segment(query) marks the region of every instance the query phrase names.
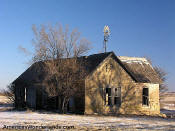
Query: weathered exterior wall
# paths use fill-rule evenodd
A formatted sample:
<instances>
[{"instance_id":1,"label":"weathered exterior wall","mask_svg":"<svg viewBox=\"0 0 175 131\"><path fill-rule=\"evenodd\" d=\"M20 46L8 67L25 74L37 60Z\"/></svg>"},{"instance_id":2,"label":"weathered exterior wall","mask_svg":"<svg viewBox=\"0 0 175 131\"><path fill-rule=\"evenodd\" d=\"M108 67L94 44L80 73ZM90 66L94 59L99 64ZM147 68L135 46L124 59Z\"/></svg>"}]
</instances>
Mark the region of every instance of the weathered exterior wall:
<instances>
[{"instance_id":1,"label":"weathered exterior wall","mask_svg":"<svg viewBox=\"0 0 175 131\"><path fill-rule=\"evenodd\" d=\"M111 113L114 114L118 113L125 114L147 114L149 115L156 114L160 113L159 100L159 89L158 84L135 83L125 70L112 58L108 58L99 66L97 70L87 77L85 81L85 114L92 114L96 113L101 114L107 114ZM105 88L110 86L112 90L117 87L121 87L121 105L120 107L116 105L111 106L105 105ZM142 88L146 86L149 88L149 99L150 103L149 107L144 107L142 104Z\"/></svg>"},{"instance_id":2,"label":"weathered exterior wall","mask_svg":"<svg viewBox=\"0 0 175 131\"><path fill-rule=\"evenodd\" d=\"M32 108L36 108L36 87L29 87L27 88L26 97L26 101L27 107Z\"/></svg>"},{"instance_id":3,"label":"weathered exterior wall","mask_svg":"<svg viewBox=\"0 0 175 131\"><path fill-rule=\"evenodd\" d=\"M85 80L81 80L76 84L77 86L76 87L78 88L74 96L73 95L74 99L74 111L72 112L79 114L83 114L85 110Z\"/></svg>"},{"instance_id":4,"label":"weathered exterior wall","mask_svg":"<svg viewBox=\"0 0 175 131\"><path fill-rule=\"evenodd\" d=\"M15 88L15 106L17 109L24 108L32 108L36 109L37 102L36 104L37 95L36 93L37 91L37 87L36 87L33 85L28 86L26 85L16 85Z\"/></svg>"},{"instance_id":5,"label":"weathered exterior wall","mask_svg":"<svg viewBox=\"0 0 175 131\"><path fill-rule=\"evenodd\" d=\"M24 88L20 87L22 86L17 85L16 87L15 85L15 108L20 109L20 108L24 108L25 107L25 103L24 99L25 95L24 92Z\"/></svg>"},{"instance_id":6,"label":"weathered exterior wall","mask_svg":"<svg viewBox=\"0 0 175 131\"><path fill-rule=\"evenodd\" d=\"M149 108L150 109L146 110L148 115L149 113L150 115L160 113L160 109L159 94L159 84L153 84L145 83L144 86L149 87L149 97L150 95L149 99L150 105L149 103ZM143 108L144 110L146 109L144 108Z\"/></svg>"},{"instance_id":7,"label":"weathered exterior wall","mask_svg":"<svg viewBox=\"0 0 175 131\"><path fill-rule=\"evenodd\" d=\"M159 84L143 83L136 83L134 87L126 97L125 96L127 89L123 89L122 92L122 103L119 112L122 114L129 114L150 115L159 115L160 111L159 96ZM143 99L142 96L143 88L148 88L149 92L149 105L143 105L142 103Z\"/></svg>"},{"instance_id":8,"label":"weathered exterior wall","mask_svg":"<svg viewBox=\"0 0 175 131\"><path fill-rule=\"evenodd\" d=\"M105 105L105 88L107 87L111 87L112 89L117 87L121 87L122 89L122 91L125 86L132 88L133 82L133 81L131 78L117 62L112 58L108 58L102 63L101 64L95 72L94 72L88 77L87 78L85 82L85 113L88 114L99 113L103 114L114 113L118 113L119 109L119 107L115 106L111 106Z\"/></svg>"}]
</instances>

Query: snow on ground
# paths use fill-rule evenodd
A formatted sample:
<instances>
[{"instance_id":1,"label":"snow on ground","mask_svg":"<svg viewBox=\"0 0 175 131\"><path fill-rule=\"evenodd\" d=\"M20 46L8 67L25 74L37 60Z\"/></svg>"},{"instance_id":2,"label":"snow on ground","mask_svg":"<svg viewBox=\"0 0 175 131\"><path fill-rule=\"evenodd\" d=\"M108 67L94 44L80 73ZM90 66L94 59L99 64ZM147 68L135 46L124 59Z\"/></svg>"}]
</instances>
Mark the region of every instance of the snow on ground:
<instances>
[{"instance_id":1,"label":"snow on ground","mask_svg":"<svg viewBox=\"0 0 175 131\"><path fill-rule=\"evenodd\" d=\"M152 118L146 117L125 117L105 116L93 116L77 115L73 115L69 114L65 115L53 113L36 112L18 111L7 111L3 112L0 112L0 128L4 128L4 125L11 126L25 126L29 125L38 126L44 125L42 126L53 126L57 125L62 126L75 126L75 130L99 129L103 130L110 129L116 130L115 129L127 130L125 129L131 130L129 129L136 130L140 129L153 130L175 130L175 119Z\"/></svg>"}]
</instances>

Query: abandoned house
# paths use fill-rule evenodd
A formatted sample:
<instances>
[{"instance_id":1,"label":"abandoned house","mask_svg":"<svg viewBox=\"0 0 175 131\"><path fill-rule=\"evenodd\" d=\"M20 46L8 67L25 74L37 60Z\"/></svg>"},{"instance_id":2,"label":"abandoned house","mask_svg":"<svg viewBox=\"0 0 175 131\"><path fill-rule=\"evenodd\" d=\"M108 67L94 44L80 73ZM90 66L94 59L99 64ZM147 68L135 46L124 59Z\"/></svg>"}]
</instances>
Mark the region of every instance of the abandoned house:
<instances>
[{"instance_id":1,"label":"abandoned house","mask_svg":"<svg viewBox=\"0 0 175 131\"><path fill-rule=\"evenodd\" d=\"M87 63L86 68L89 71L82 81L83 94L79 97L75 94L75 96L70 99L68 106L68 110L75 113L92 114L131 114L138 114L155 115L160 113L159 94L159 83L160 79L151 65L146 58L133 57L117 56L112 52L103 53L95 54L88 56L80 57ZM13 82L15 86L15 105L17 108L26 106L30 108L39 109L59 109L59 99L56 97L50 97L48 96L42 83L44 80L44 76L41 72L42 65L40 65L40 61L32 65Z\"/></svg>"}]
</instances>

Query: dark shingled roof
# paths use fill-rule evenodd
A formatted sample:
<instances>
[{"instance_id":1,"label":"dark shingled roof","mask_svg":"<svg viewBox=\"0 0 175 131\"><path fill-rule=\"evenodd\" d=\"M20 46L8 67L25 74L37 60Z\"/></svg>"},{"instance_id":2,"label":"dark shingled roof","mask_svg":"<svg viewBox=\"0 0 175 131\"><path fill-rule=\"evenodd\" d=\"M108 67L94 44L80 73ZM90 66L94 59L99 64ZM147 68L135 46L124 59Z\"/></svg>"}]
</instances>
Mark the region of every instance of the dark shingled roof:
<instances>
[{"instance_id":1,"label":"dark shingled roof","mask_svg":"<svg viewBox=\"0 0 175 131\"><path fill-rule=\"evenodd\" d=\"M146 62L147 61L145 58L145 62L141 60L143 58L139 58L141 59L136 61L132 60L131 61L131 57L118 57L112 52L106 52L108 53L103 53L95 54L87 56L79 57L79 59L81 62L83 61L86 71L87 69L88 74L92 73L98 66L101 62L109 56L112 56L123 68L136 82L143 82L154 83L158 83L159 81L158 77L151 65ZM43 62L37 62L32 65L23 73L12 83L17 83L23 81L27 81L28 83L33 82L41 82L44 80L44 76L45 72L44 69L43 65L44 66ZM67 58L66 60L68 60ZM129 59L126 59L127 58Z\"/></svg>"},{"instance_id":2,"label":"dark shingled roof","mask_svg":"<svg viewBox=\"0 0 175 131\"><path fill-rule=\"evenodd\" d=\"M44 76L45 72L46 73L44 70L44 62L40 62L42 61L38 62L37 62L33 64L24 72L12 83L14 84L15 82L15 84L23 82L23 81L29 83L33 82L38 83L43 81L44 79L45 74ZM83 62L83 64L88 74L92 72L94 70L95 70L98 65L107 57L112 53L110 52L106 53L94 54L92 55L79 57L78 60L81 62ZM70 58L66 59L64 60L67 60L72 59Z\"/></svg>"},{"instance_id":3,"label":"dark shingled roof","mask_svg":"<svg viewBox=\"0 0 175 131\"><path fill-rule=\"evenodd\" d=\"M85 63L84 67L85 65L86 71L87 69L90 74L93 70L95 70L98 65L113 52L106 52L108 53L103 53L95 54L87 56L83 56L82 59L83 57L83 62Z\"/></svg>"},{"instance_id":4,"label":"dark shingled roof","mask_svg":"<svg viewBox=\"0 0 175 131\"><path fill-rule=\"evenodd\" d=\"M37 62L33 64L24 72L14 81L11 83L16 84L20 83L18 84L25 83L30 83L34 82L37 83L41 82L44 78L44 73L45 75L43 62Z\"/></svg>"}]
</instances>

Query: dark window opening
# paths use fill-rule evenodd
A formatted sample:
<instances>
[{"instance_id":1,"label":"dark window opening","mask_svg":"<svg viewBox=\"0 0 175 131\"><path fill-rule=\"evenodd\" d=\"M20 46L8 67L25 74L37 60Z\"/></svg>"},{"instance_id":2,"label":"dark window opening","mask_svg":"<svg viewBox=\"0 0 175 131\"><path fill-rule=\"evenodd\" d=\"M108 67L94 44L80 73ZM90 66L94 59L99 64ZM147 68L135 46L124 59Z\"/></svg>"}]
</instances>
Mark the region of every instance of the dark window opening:
<instances>
[{"instance_id":1,"label":"dark window opening","mask_svg":"<svg viewBox=\"0 0 175 131\"><path fill-rule=\"evenodd\" d=\"M114 97L114 103L115 105L120 106L121 102L120 97Z\"/></svg>"},{"instance_id":2,"label":"dark window opening","mask_svg":"<svg viewBox=\"0 0 175 131\"><path fill-rule=\"evenodd\" d=\"M112 64L106 64L106 68L105 66L106 70L107 73L109 71L112 70L113 66Z\"/></svg>"},{"instance_id":3,"label":"dark window opening","mask_svg":"<svg viewBox=\"0 0 175 131\"><path fill-rule=\"evenodd\" d=\"M121 94L121 88L115 88L114 104L116 105L119 106L121 105L121 96L120 98Z\"/></svg>"},{"instance_id":4,"label":"dark window opening","mask_svg":"<svg viewBox=\"0 0 175 131\"><path fill-rule=\"evenodd\" d=\"M105 66L106 69L106 73L108 71L108 67L106 63L106 68ZM106 89L107 89L107 88L106 87Z\"/></svg>"},{"instance_id":5,"label":"dark window opening","mask_svg":"<svg viewBox=\"0 0 175 131\"><path fill-rule=\"evenodd\" d=\"M105 104L108 105L112 105L112 101L111 88L106 88L106 96L105 101L106 99Z\"/></svg>"},{"instance_id":6,"label":"dark window opening","mask_svg":"<svg viewBox=\"0 0 175 131\"><path fill-rule=\"evenodd\" d=\"M143 88L142 100L142 104L145 105L147 105L148 107L149 103L149 94L148 96L149 92L148 94L148 88Z\"/></svg>"}]
</instances>

